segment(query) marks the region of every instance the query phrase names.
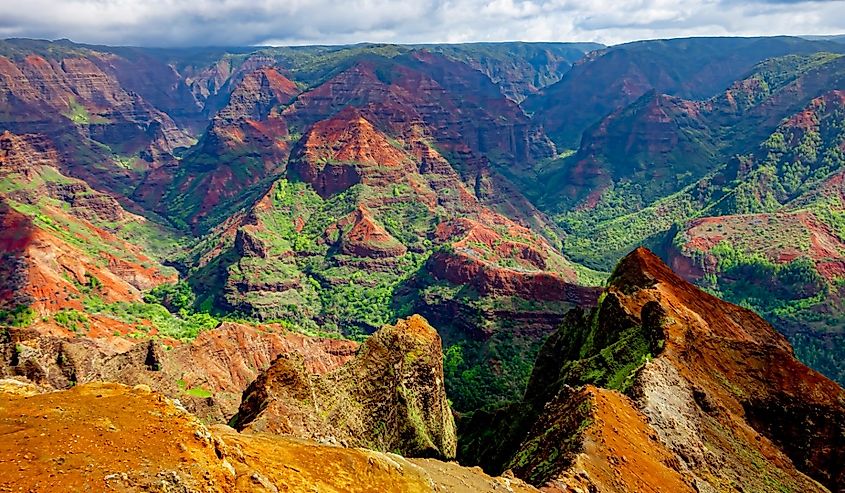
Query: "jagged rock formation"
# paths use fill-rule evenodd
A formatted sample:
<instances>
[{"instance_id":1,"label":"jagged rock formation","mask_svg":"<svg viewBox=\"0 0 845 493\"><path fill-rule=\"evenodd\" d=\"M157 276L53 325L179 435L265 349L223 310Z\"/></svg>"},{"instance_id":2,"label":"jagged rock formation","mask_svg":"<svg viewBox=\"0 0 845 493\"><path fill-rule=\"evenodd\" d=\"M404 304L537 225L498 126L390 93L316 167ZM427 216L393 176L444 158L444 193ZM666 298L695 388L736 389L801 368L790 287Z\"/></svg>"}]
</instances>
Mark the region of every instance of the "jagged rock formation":
<instances>
[{"instance_id":1,"label":"jagged rock formation","mask_svg":"<svg viewBox=\"0 0 845 493\"><path fill-rule=\"evenodd\" d=\"M796 491L838 491L845 482L841 462L845 447L842 423L845 418L845 390L797 361L785 339L754 313L708 295L677 276L651 252L640 247L620 262L596 308L589 313L574 311L540 352L524 402L494 414L479 414L466 424L468 440L463 451L487 462L492 470L512 468L517 475L557 492L576 485L590 485L598 491L660 491L664 484L677 484L671 491L768 491L779 488ZM506 450L515 445L516 453Z\"/></svg>"},{"instance_id":2,"label":"jagged rock formation","mask_svg":"<svg viewBox=\"0 0 845 493\"><path fill-rule=\"evenodd\" d=\"M335 224L342 232L339 238L340 249L342 253L358 257L380 258L385 257L399 257L407 253L407 248L375 221L364 207L360 207L345 219Z\"/></svg>"},{"instance_id":3,"label":"jagged rock formation","mask_svg":"<svg viewBox=\"0 0 845 493\"><path fill-rule=\"evenodd\" d=\"M140 385L133 388L115 384L96 383L77 386L71 390L28 396L3 393L0 402L0 431L8 438L0 443L0 461L7 466L0 480L0 489L55 490L185 491L209 493L264 492L309 492L313 491L433 493L443 491L462 493L509 491L516 493L537 492L535 488L513 478L491 478L480 471L430 459L406 459L394 454L336 447L287 437L241 434L223 425L208 427L164 397Z\"/></svg>"},{"instance_id":4,"label":"jagged rock formation","mask_svg":"<svg viewBox=\"0 0 845 493\"><path fill-rule=\"evenodd\" d=\"M441 341L436 331L421 316L415 315L394 325L383 327L364 342L355 358L340 368L321 376L315 376L304 370L302 362L292 355L284 355L273 363L244 393L244 398L234 423L238 429L289 435L385 451L397 451L405 456L453 458L456 450L455 426L444 388Z\"/></svg>"},{"instance_id":5,"label":"jagged rock formation","mask_svg":"<svg viewBox=\"0 0 845 493\"><path fill-rule=\"evenodd\" d=\"M38 330L8 328L0 340L0 375L24 377L32 383L48 389L64 389L75 385L96 381L108 381L130 385L143 384L169 397L178 399L196 415L214 422L225 422L235 414L241 402L242 393L278 356L296 354L308 375L326 373L344 364L354 356L358 345L351 341L314 338L290 333L278 327L271 326L260 328L226 322L219 327L202 333L193 341L167 350L161 342L153 340L131 344L125 340L98 338L69 338L42 335Z\"/></svg>"}]
</instances>

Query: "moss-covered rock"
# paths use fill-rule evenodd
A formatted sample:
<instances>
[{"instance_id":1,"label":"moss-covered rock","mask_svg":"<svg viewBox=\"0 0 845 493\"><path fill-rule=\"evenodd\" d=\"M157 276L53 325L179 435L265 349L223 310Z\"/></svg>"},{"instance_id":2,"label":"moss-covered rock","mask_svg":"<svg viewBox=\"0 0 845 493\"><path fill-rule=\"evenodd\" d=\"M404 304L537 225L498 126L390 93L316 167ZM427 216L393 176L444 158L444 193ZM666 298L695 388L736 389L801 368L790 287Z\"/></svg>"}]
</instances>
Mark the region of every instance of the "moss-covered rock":
<instances>
[{"instance_id":1,"label":"moss-covered rock","mask_svg":"<svg viewBox=\"0 0 845 493\"><path fill-rule=\"evenodd\" d=\"M440 337L422 316L415 315L379 330L364 343L353 360L331 373L321 376L309 374L297 357L284 356L276 360L244 393L244 399L234 423L237 428L311 438L339 444L400 453L407 456L449 458L455 457L457 441L454 420L445 392L442 363L443 359Z\"/></svg>"}]
</instances>

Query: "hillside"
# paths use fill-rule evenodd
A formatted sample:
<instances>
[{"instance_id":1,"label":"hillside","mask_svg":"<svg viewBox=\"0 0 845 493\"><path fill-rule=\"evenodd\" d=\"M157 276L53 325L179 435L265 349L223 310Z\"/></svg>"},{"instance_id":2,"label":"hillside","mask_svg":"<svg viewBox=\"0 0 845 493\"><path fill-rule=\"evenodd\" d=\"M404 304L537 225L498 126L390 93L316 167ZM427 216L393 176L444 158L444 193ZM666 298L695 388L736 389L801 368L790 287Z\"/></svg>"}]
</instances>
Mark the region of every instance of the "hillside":
<instances>
[{"instance_id":1,"label":"hillside","mask_svg":"<svg viewBox=\"0 0 845 493\"><path fill-rule=\"evenodd\" d=\"M843 57L830 52L810 55L790 55L763 61L722 93L704 100L682 99L652 92L613 112L585 132L578 152L544 165L539 180L548 184L546 191L532 198L556 219L567 234L563 248L572 259L603 270L631 248L645 243L655 249L690 279L732 301L756 309L793 339L801 357L834 378L843 379L836 342L840 331L838 286L840 257L838 178L842 168L842 117Z\"/></svg>"},{"instance_id":2,"label":"hillside","mask_svg":"<svg viewBox=\"0 0 845 493\"><path fill-rule=\"evenodd\" d=\"M714 96L766 59L792 54L805 55L823 51L842 53L842 44L826 41L814 41L791 37L735 38L691 38L632 42L593 52L581 61L558 82L525 101L526 110L533 113L559 147L563 149L577 148L582 133L617 108L628 105L650 91L688 99L702 100Z\"/></svg>"}]
</instances>

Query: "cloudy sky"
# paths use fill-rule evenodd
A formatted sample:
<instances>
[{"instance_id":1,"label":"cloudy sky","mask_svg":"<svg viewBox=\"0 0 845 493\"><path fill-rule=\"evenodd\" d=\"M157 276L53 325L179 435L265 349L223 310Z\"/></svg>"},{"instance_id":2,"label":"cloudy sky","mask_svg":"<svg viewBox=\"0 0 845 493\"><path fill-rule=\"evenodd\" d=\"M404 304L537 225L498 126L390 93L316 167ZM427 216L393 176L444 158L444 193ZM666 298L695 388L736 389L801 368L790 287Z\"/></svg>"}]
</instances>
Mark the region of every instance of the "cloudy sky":
<instances>
[{"instance_id":1,"label":"cloudy sky","mask_svg":"<svg viewBox=\"0 0 845 493\"><path fill-rule=\"evenodd\" d=\"M454 42L520 40L594 41L611 44L638 39L706 35L845 34L845 0L810 1L776 0L410 0L402 1L368 0L0 0L0 37L68 38L78 42L128 45L167 46L330 44L365 42Z\"/></svg>"}]
</instances>

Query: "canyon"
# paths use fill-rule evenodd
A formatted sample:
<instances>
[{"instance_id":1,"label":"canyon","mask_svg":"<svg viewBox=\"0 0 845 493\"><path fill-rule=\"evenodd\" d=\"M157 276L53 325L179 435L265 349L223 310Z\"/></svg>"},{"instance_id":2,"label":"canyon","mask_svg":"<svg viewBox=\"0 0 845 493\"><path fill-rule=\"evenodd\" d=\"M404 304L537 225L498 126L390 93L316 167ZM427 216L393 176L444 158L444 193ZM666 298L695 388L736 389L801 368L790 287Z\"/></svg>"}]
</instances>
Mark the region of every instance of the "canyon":
<instances>
[{"instance_id":1,"label":"canyon","mask_svg":"<svg viewBox=\"0 0 845 493\"><path fill-rule=\"evenodd\" d=\"M17 39L0 41L0 394L0 464L11 467L0 488L147 491L484 491L838 491L845 487L843 280L845 273L845 46L839 39L769 38L699 38L641 41L612 46L583 43L509 43L150 49Z\"/></svg>"}]
</instances>

